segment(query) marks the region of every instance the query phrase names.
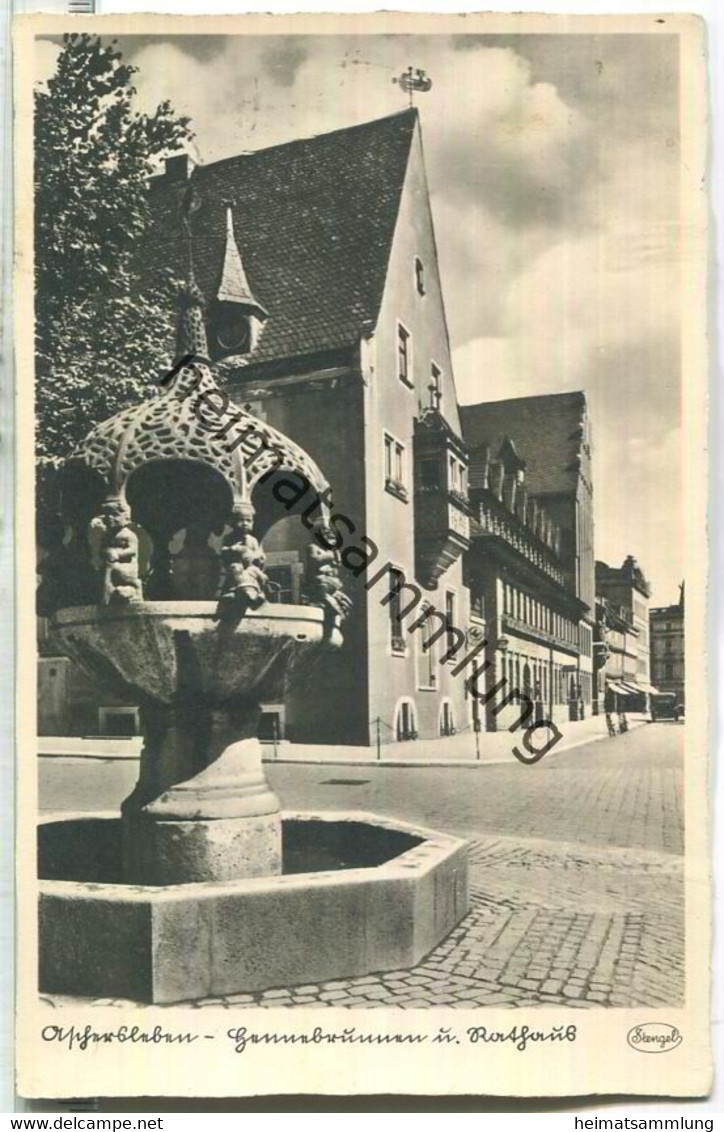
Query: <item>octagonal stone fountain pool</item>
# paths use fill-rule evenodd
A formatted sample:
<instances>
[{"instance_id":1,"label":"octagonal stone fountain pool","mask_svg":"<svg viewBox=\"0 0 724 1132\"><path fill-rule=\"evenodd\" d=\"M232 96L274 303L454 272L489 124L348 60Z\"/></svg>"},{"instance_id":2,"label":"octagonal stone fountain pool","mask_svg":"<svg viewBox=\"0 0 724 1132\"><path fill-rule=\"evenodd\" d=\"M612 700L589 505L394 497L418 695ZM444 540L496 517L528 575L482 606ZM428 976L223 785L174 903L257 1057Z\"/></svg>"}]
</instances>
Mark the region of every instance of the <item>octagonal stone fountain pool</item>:
<instances>
[{"instance_id":1,"label":"octagonal stone fountain pool","mask_svg":"<svg viewBox=\"0 0 724 1132\"><path fill-rule=\"evenodd\" d=\"M271 877L160 886L129 885L122 882L122 822L114 815L50 815L39 827L40 912L40 983L42 992L97 997L116 997L163 1003L321 981L416 965L455 925L468 909L466 845L458 839L367 813L282 814L282 873Z\"/></svg>"}]
</instances>

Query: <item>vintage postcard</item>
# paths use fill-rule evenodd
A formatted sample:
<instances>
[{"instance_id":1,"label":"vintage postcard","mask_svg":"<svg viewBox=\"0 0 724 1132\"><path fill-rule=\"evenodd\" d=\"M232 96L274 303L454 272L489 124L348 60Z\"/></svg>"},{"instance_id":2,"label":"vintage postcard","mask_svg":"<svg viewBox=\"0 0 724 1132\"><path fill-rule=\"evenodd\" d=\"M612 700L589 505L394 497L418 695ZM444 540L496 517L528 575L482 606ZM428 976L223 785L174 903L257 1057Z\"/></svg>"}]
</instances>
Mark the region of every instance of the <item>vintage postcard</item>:
<instances>
[{"instance_id":1,"label":"vintage postcard","mask_svg":"<svg viewBox=\"0 0 724 1132\"><path fill-rule=\"evenodd\" d=\"M287 1093L703 1096L709 1089L710 894L706 659L707 135L704 25L694 17L425 16L384 13L363 16L25 17L15 27L18 440L18 1092L25 1097L222 1096Z\"/></svg>"}]
</instances>

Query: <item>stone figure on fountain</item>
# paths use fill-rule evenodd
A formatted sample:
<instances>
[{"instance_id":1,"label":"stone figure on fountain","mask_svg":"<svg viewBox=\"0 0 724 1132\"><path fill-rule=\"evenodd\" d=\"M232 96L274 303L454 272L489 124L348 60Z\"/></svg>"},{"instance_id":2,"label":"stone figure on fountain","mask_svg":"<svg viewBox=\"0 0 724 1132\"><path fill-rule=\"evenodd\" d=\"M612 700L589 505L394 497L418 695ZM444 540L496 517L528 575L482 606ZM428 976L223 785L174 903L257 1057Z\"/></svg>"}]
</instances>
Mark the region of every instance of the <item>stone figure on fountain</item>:
<instances>
[{"instance_id":1,"label":"stone figure on fountain","mask_svg":"<svg viewBox=\"0 0 724 1132\"><path fill-rule=\"evenodd\" d=\"M131 513L127 505L120 499L109 499L103 503L101 516L91 521L91 528L101 533L101 558L103 573L101 603L105 605L130 603L143 600L143 595L138 569L138 539L131 526Z\"/></svg>"},{"instance_id":2,"label":"stone figure on fountain","mask_svg":"<svg viewBox=\"0 0 724 1132\"><path fill-rule=\"evenodd\" d=\"M250 502L240 501L233 505L230 521L231 529L224 539L221 552L224 574L216 617L221 621L238 620L249 608L256 609L267 600L268 580L264 570L266 558L259 542L253 534L254 508Z\"/></svg>"},{"instance_id":3,"label":"stone figure on fountain","mask_svg":"<svg viewBox=\"0 0 724 1132\"><path fill-rule=\"evenodd\" d=\"M351 599L345 594L339 568L339 554L334 545L335 533L323 519L314 525L315 539L307 547L306 576L306 587L309 598L315 604L321 605L332 619L336 626L347 617L352 605Z\"/></svg>"}]
</instances>

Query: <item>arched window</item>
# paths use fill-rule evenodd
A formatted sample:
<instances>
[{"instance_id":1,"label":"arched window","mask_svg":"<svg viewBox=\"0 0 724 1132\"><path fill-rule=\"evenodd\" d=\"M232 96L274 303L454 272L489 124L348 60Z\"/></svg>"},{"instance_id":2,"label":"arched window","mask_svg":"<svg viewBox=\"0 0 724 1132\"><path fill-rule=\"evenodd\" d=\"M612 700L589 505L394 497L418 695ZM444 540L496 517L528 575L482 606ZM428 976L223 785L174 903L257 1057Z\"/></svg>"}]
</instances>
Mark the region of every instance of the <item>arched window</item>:
<instances>
[{"instance_id":1,"label":"arched window","mask_svg":"<svg viewBox=\"0 0 724 1132\"><path fill-rule=\"evenodd\" d=\"M442 736L449 736L455 734L454 718L454 714L452 702L448 697L441 702L439 714L439 734Z\"/></svg>"},{"instance_id":2,"label":"arched window","mask_svg":"<svg viewBox=\"0 0 724 1132\"><path fill-rule=\"evenodd\" d=\"M394 726L395 730L395 737L397 741L404 741L416 739L418 735L417 729L415 705L413 700L406 697L399 701L396 709Z\"/></svg>"}]
</instances>

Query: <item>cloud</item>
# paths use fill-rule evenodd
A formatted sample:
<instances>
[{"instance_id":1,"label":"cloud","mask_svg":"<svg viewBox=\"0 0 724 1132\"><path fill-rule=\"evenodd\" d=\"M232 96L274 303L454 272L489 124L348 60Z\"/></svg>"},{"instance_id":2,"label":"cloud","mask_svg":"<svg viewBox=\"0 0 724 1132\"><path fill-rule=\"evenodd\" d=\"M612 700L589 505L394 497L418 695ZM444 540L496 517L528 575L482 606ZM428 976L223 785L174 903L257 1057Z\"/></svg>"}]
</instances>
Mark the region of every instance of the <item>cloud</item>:
<instances>
[{"instance_id":1,"label":"cloud","mask_svg":"<svg viewBox=\"0 0 724 1132\"><path fill-rule=\"evenodd\" d=\"M283 87L291 87L296 80L300 67L307 59L309 54L308 49L301 37L297 36L289 36L275 39L265 52L263 59L263 65L273 81Z\"/></svg>"},{"instance_id":2,"label":"cloud","mask_svg":"<svg viewBox=\"0 0 724 1132\"><path fill-rule=\"evenodd\" d=\"M677 588L684 575L684 542L682 534L686 527L681 472L683 457L682 431L677 428L658 435L654 444L648 439L632 438L626 446L626 464L623 468L614 449L609 446L600 447L594 466L596 489L596 511L598 528L605 532L605 538L597 540L596 556L618 566L628 553L637 557L653 589L652 605L664 605L677 599Z\"/></svg>"},{"instance_id":3,"label":"cloud","mask_svg":"<svg viewBox=\"0 0 724 1132\"><path fill-rule=\"evenodd\" d=\"M681 575L681 492L682 458L679 429L681 406L678 271L671 261L671 233L655 227L604 233L557 243L531 262L509 286L503 311L501 334L474 339L455 350L454 365L459 396L463 403L585 388L593 426L597 556L615 563L634 552L654 582L658 601L667 601Z\"/></svg>"}]
</instances>

